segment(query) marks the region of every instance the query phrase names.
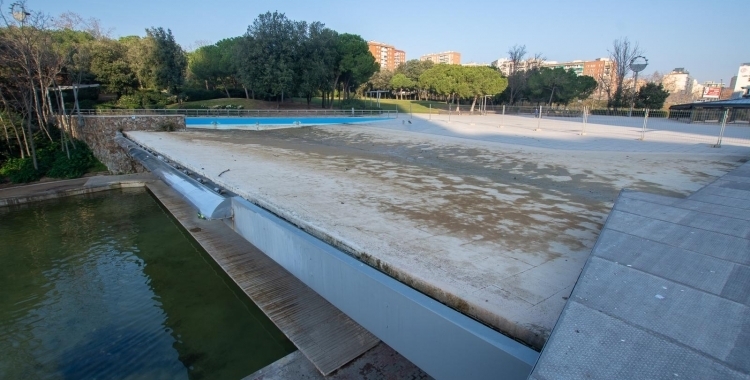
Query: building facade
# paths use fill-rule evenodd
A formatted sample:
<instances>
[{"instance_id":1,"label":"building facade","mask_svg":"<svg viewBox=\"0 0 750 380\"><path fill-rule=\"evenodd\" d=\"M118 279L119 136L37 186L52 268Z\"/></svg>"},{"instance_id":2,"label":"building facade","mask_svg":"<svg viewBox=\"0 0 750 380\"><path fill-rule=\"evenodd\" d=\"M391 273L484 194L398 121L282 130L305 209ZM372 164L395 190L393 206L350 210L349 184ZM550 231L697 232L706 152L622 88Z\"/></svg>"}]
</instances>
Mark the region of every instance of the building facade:
<instances>
[{"instance_id":1,"label":"building facade","mask_svg":"<svg viewBox=\"0 0 750 380\"><path fill-rule=\"evenodd\" d=\"M608 78L614 76L615 72L614 63L615 62L608 58L598 58L591 61L585 61L582 73L584 75L592 77L598 80L600 78Z\"/></svg>"},{"instance_id":2,"label":"building facade","mask_svg":"<svg viewBox=\"0 0 750 380\"><path fill-rule=\"evenodd\" d=\"M690 75L688 71L683 68L676 68L664 76L662 80L662 84L665 89L671 93L684 92L692 92L693 79Z\"/></svg>"},{"instance_id":3,"label":"building facade","mask_svg":"<svg viewBox=\"0 0 750 380\"><path fill-rule=\"evenodd\" d=\"M513 72L513 62L507 58L500 58L500 59L493 61L490 65L498 69L501 73L507 77ZM515 71L526 71L533 68L540 67L544 61L531 59L527 59L522 61L518 62L518 66Z\"/></svg>"},{"instance_id":4,"label":"building facade","mask_svg":"<svg viewBox=\"0 0 750 380\"><path fill-rule=\"evenodd\" d=\"M406 62L406 53L402 50L397 50L394 46L374 41L368 41L368 49L375 59L376 62L380 64L381 69L392 71L396 69L400 65Z\"/></svg>"},{"instance_id":5,"label":"building facade","mask_svg":"<svg viewBox=\"0 0 750 380\"><path fill-rule=\"evenodd\" d=\"M572 70L579 76L584 75L585 61L581 60L575 60L573 61L566 62L548 61L543 63L541 67L554 68L562 68L567 71Z\"/></svg>"},{"instance_id":6,"label":"building facade","mask_svg":"<svg viewBox=\"0 0 750 380\"><path fill-rule=\"evenodd\" d=\"M739 67L733 90L733 98L741 98L747 91L750 87L750 63L744 63Z\"/></svg>"},{"instance_id":7,"label":"building facade","mask_svg":"<svg viewBox=\"0 0 750 380\"><path fill-rule=\"evenodd\" d=\"M447 52L427 54L420 57L420 61L431 61L436 64L440 64L440 63L460 65L461 56L459 52L451 51L447 51Z\"/></svg>"}]
</instances>

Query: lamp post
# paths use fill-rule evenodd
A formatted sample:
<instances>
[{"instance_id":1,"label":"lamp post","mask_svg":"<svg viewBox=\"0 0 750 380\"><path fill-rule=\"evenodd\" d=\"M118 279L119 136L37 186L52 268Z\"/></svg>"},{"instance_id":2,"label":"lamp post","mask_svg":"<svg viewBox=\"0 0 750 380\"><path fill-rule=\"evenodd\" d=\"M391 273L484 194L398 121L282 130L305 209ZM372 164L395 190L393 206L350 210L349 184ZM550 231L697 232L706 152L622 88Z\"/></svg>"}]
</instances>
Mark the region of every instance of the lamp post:
<instances>
[{"instance_id":1,"label":"lamp post","mask_svg":"<svg viewBox=\"0 0 750 380\"><path fill-rule=\"evenodd\" d=\"M636 56L631 60L629 64L629 68L634 72L634 78L633 93L631 99L631 104L628 116L631 117L632 113L635 103L635 98L637 90L638 73L644 70L648 64L648 60L642 56Z\"/></svg>"},{"instance_id":2,"label":"lamp post","mask_svg":"<svg viewBox=\"0 0 750 380\"><path fill-rule=\"evenodd\" d=\"M17 2L12 4L11 5L11 13L14 19L18 21L23 25L25 21L25 19L31 14L27 12L26 11L23 5L23 4Z\"/></svg>"}]
</instances>

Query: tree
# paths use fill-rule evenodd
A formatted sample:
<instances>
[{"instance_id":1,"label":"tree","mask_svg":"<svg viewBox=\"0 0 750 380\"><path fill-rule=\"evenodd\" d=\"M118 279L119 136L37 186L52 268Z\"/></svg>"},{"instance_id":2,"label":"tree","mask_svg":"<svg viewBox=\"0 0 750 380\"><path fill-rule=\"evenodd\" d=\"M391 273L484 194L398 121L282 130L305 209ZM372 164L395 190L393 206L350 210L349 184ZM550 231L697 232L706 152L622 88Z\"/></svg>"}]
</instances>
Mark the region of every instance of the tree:
<instances>
[{"instance_id":1,"label":"tree","mask_svg":"<svg viewBox=\"0 0 750 380\"><path fill-rule=\"evenodd\" d=\"M391 70L381 69L372 75L368 82L370 90L391 90L391 79L393 78L394 74Z\"/></svg>"},{"instance_id":2,"label":"tree","mask_svg":"<svg viewBox=\"0 0 750 380\"><path fill-rule=\"evenodd\" d=\"M90 70L94 77L94 81L101 84L105 92L116 94L118 97L124 94L131 93L137 85L137 79L127 59L127 47L117 41L106 39L95 41L91 43L90 50Z\"/></svg>"},{"instance_id":3,"label":"tree","mask_svg":"<svg viewBox=\"0 0 750 380\"><path fill-rule=\"evenodd\" d=\"M508 99L511 104L514 104L518 98L520 93L525 87L525 78L520 67L527 53L525 45L515 45L508 50L509 65L508 86Z\"/></svg>"},{"instance_id":4,"label":"tree","mask_svg":"<svg viewBox=\"0 0 750 380\"><path fill-rule=\"evenodd\" d=\"M126 59L131 71L134 75L138 84L138 89L155 88L154 77L154 63L151 61L154 55L153 51L155 48L154 40L151 38L144 38L137 36L128 36L119 38L118 42L125 47Z\"/></svg>"},{"instance_id":5,"label":"tree","mask_svg":"<svg viewBox=\"0 0 750 380\"><path fill-rule=\"evenodd\" d=\"M395 72L403 74L414 83L414 85L420 99L421 99L423 95L426 99L426 89L419 87L419 78L423 72L430 68L435 64L431 61L422 61L415 59L404 62L396 68Z\"/></svg>"},{"instance_id":6,"label":"tree","mask_svg":"<svg viewBox=\"0 0 750 380\"><path fill-rule=\"evenodd\" d=\"M502 92L508 87L508 80L501 75L498 71L490 67L468 67L460 66L460 69L463 73L462 78L468 83L470 95L473 101L469 112L473 112L478 98L487 95L493 96Z\"/></svg>"},{"instance_id":7,"label":"tree","mask_svg":"<svg viewBox=\"0 0 750 380\"><path fill-rule=\"evenodd\" d=\"M668 91L664 89L663 84L652 83L648 83L640 88L636 96L636 106L640 108L659 109L663 108L665 102L670 95Z\"/></svg>"},{"instance_id":8,"label":"tree","mask_svg":"<svg viewBox=\"0 0 750 380\"><path fill-rule=\"evenodd\" d=\"M535 71L541 67L545 59L541 53L537 53L531 58L526 58L527 51L525 45L515 45L508 50L509 65L508 86L504 96L509 103L514 104L519 100L521 100L521 96L527 92L528 81L530 77Z\"/></svg>"},{"instance_id":9,"label":"tree","mask_svg":"<svg viewBox=\"0 0 750 380\"><path fill-rule=\"evenodd\" d=\"M397 94L403 101L403 95L404 89L409 89L414 88L415 82L410 79L405 75L401 73L396 73L392 78L390 82L391 87L398 90Z\"/></svg>"},{"instance_id":10,"label":"tree","mask_svg":"<svg viewBox=\"0 0 750 380\"><path fill-rule=\"evenodd\" d=\"M303 41L307 23L290 21L283 13L273 12L268 12L258 16L249 27L238 47L236 60L242 82L255 90L260 90L277 99L279 103L294 89L295 79L296 60L299 56L300 46Z\"/></svg>"},{"instance_id":11,"label":"tree","mask_svg":"<svg viewBox=\"0 0 750 380\"><path fill-rule=\"evenodd\" d=\"M165 30L161 27L146 29L147 36L153 40L154 48L151 52L151 61L153 64L153 83L159 89L166 89L170 94L178 94L178 88L183 85L187 65L187 61L184 51L176 42L170 29Z\"/></svg>"},{"instance_id":12,"label":"tree","mask_svg":"<svg viewBox=\"0 0 750 380\"><path fill-rule=\"evenodd\" d=\"M220 41L213 45L208 45L200 47L188 55L188 71L192 79L202 82L207 90L218 85L223 87L228 98L230 97L228 89L233 84L237 82L233 57L236 39L226 39Z\"/></svg>"},{"instance_id":13,"label":"tree","mask_svg":"<svg viewBox=\"0 0 750 380\"><path fill-rule=\"evenodd\" d=\"M626 36L620 39L616 39L613 43L613 48L610 52L610 58L613 60L615 73L614 72L615 81L613 85L613 91L608 92L608 107L616 108L626 106L629 100L623 94L624 89L623 85L624 79L631 71L629 64L634 58L642 54L642 52L637 42L631 43Z\"/></svg>"},{"instance_id":14,"label":"tree","mask_svg":"<svg viewBox=\"0 0 750 380\"><path fill-rule=\"evenodd\" d=\"M339 63L336 72L335 89L341 83L345 98L349 98L351 88L356 88L361 84L366 82L373 74L379 70L379 66L370 52L366 41L358 35L348 34L339 34L338 45Z\"/></svg>"},{"instance_id":15,"label":"tree","mask_svg":"<svg viewBox=\"0 0 750 380\"><path fill-rule=\"evenodd\" d=\"M298 76L297 84L299 93L305 97L309 108L313 96L324 89L328 89L333 78L334 72L334 68L337 62L337 50L338 34L334 31L325 27L324 23L316 22L309 24L305 38L300 46L301 51L297 60L298 66L297 72Z\"/></svg>"}]
</instances>

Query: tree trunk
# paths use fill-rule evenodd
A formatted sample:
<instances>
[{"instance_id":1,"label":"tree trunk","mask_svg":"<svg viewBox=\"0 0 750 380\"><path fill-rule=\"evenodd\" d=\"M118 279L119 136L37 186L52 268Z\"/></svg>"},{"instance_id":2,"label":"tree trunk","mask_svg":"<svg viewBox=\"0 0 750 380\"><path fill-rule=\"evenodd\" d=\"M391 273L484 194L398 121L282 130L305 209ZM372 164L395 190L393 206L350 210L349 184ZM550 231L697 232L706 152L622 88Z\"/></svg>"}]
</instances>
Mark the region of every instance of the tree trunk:
<instances>
[{"instance_id":1,"label":"tree trunk","mask_svg":"<svg viewBox=\"0 0 750 380\"><path fill-rule=\"evenodd\" d=\"M549 104L547 105L551 106L552 105L552 101L556 87L553 87L551 93L549 101Z\"/></svg>"},{"instance_id":2,"label":"tree trunk","mask_svg":"<svg viewBox=\"0 0 750 380\"><path fill-rule=\"evenodd\" d=\"M478 96L475 96L472 101L471 107L470 109L470 113L473 114L475 106Z\"/></svg>"},{"instance_id":3,"label":"tree trunk","mask_svg":"<svg viewBox=\"0 0 750 380\"><path fill-rule=\"evenodd\" d=\"M228 89L226 85L224 87L225 93L227 97L227 98L231 98L230 93L229 94Z\"/></svg>"},{"instance_id":4,"label":"tree trunk","mask_svg":"<svg viewBox=\"0 0 750 380\"><path fill-rule=\"evenodd\" d=\"M28 116L26 120L28 132L27 133L27 143L30 148L30 153L32 157L34 169L38 171L38 165L34 142L33 139L33 135L31 127L31 107L30 102L27 102L29 112Z\"/></svg>"},{"instance_id":5,"label":"tree trunk","mask_svg":"<svg viewBox=\"0 0 750 380\"><path fill-rule=\"evenodd\" d=\"M247 88L244 85L243 87L246 97L246 99L250 99Z\"/></svg>"},{"instance_id":6,"label":"tree trunk","mask_svg":"<svg viewBox=\"0 0 750 380\"><path fill-rule=\"evenodd\" d=\"M50 140L50 141L54 141L53 140L46 127L46 121L43 116L41 112L42 111L37 94L37 92L33 81L30 81L32 92L33 100L33 104L30 103L30 106L33 106L37 119L38 125L45 133ZM31 111L31 109L28 110Z\"/></svg>"},{"instance_id":7,"label":"tree trunk","mask_svg":"<svg viewBox=\"0 0 750 380\"><path fill-rule=\"evenodd\" d=\"M24 158L31 155L29 147L29 144L26 131L23 124L27 121L25 117L22 118L22 123L20 127L22 133L23 141L23 146L25 149L25 156L23 153L23 149L21 157Z\"/></svg>"}]
</instances>

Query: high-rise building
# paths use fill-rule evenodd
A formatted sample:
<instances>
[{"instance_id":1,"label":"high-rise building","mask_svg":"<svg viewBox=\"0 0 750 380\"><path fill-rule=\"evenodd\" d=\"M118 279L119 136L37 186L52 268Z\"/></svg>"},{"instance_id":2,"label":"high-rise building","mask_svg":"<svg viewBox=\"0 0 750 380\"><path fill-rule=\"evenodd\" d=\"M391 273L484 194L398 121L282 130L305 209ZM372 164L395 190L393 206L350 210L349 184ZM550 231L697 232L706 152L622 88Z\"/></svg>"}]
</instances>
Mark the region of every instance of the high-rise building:
<instances>
[{"instance_id":1,"label":"high-rise building","mask_svg":"<svg viewBox=\"0 0 750 380\"><path fill-rule=\"evenodd\" d=\"M742 97L747 91L750 87L750 63L744 63L740 65L734 86L733 97L736 98Z\"/></svg>"},{"instance_id":2,"label":"high-rise building","mask_svg":"<svg viewBox=\"0 0 750 380\"><path fill-rule=\"evenodd\" d=\"M376 62L380 64L381 69L392 71L396 69L400 65L406 62L406 53L402 50L397 50L394 46L374 41L368 41L368 49L375 59Z\"/></svg>"},{"instance_id":3,"label":"high-rise building","mask_svg":"<svg viewBox=\"0 0 750 380\"><path fill-rule=\"evenodd\" d=\"M436 64L444 63L447 64L453 64L460 65L460 60L461 56L459 52L451 51L447 51L447 52L426 54L420 57L420 61L431 61Z\"/></svg>"}]
</instances>

